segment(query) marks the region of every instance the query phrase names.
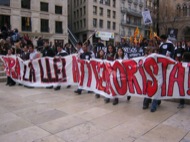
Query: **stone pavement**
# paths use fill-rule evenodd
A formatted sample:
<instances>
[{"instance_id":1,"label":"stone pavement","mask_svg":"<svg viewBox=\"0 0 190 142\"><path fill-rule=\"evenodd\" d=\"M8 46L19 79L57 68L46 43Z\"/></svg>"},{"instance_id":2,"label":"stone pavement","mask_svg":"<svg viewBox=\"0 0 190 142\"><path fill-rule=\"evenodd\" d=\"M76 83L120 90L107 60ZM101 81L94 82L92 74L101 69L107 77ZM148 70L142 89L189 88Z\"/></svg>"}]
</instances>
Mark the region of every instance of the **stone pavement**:
<instances>
[{"instance_id":1,"label":"stone pavement","mask_svg":"<svg viewBox=\"0 0 190 142\"><path fill-rule=\"evenodd\" d=\"M142 110L142 98L134 97L128 102L122 99L118 106L113 106L112 103L104 104L103 98L95 99L94 94L89 94L83 91L82 95L77 95L72 92L77 88L72 86L70 89L63 88L59 91L55 91L52 89L37 88L31 89L16 85L12 87L5 86L5 84L1 82L0 99L0 142L180 142L190 142L190 106L186 105L184 109L178 110L177 107L178 104L173 102L163 101L161 105L155 113L151 113L150 110Z\"/></svg>"}]
</instances>

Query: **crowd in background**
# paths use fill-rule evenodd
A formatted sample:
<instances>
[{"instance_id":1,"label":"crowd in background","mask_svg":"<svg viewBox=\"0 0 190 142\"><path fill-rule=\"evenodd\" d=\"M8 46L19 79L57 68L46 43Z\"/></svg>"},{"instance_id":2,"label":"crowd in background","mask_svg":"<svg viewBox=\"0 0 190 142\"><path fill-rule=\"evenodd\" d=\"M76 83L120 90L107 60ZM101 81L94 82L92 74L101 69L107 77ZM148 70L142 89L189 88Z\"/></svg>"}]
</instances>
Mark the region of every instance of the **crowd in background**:
<instances>
[{"instance_id":1,"label":"crowd in background","mask_svg":"<svg viewBox=\"0 0 190 142\"><path fill-rule=\"evenodd\" d=\"M94 47L88 39L86 43L79 42L76 44L75 48L69 43L62 45L58 43L56 45L51 42L45 40L41 37L30 37L26 34L21 36L17 29L12 30L8 29L5 24L5 26L1 27L0 36L0 54L9 56L14 54L18 56L24 60L31 60L42 57L66 56L73 53L78 53L78 58L88 60L92 58L96 58L102 60L106 60L113 61L118 60L129 59L128 55L124 51L123 47L141 47L144 51L144 55L146 56L152 53L156 53L164 55L174 59L179 62L184 61L189 62L190 54L190 41L186 42L187 41L178 41L172 42L168 40L166 35L163 35L158 38L156 37L150 40L145 38L139 43L132 43L127 40L123 39L119 42L115 43L115 46L111 44L105 46L99 38L97 42ZM156 111L157 107L162 102L159 100L152 100L148 98L145 98L143 104L143 109L147 109L152 101L151 108L151 112ZM16 84L8 75L7 81L7 85L12 86ZM181 100L178 108L184 108L184 100ZM113 105L119 104L119 99L115 98L113 101ZM82 89L79 88L74 92L80 95L82 93ZM104 98L105 103L109 103L110 99L108 98ZM95 94L96 98L100 98L100 94ZM60 90L60 86L58 86L53 89ZM132 98L128 95L127 99L128 101ZM187 59L183 59L184 56Z\"/></svg>"}]
</instances>

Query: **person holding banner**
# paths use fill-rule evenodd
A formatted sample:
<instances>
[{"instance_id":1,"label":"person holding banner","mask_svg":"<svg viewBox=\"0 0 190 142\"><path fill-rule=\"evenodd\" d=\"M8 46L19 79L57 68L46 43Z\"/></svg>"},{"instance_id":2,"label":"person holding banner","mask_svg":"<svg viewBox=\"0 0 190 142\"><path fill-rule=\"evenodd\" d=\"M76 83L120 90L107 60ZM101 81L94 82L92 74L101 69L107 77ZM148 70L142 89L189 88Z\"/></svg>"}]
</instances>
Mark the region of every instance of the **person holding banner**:
<instances>
[{"instance_id":1,"label":"person holding banner","mask_svg":"<svg viewBox=\"0 0 190 142\"><path fill-rule=\"evenodd\" d=\"M182 57L182 62L190 63L190 52L185 52ZM179 109L184 108L185 103L185 99L180 99L180 102L177 108Z\"/></svg>"},{"instance_id":2,"label":"person holding banner","mask_svg":"<svg viewBox=\"0 0 190 142\"><path fill-rule=\"evenodd\" d=\"M115 59L116 50L115 49L113 45L109 45L108 47L108 51L106 55L106 59L109 61L114 61ZM110 99L105 97L104 100L105 103L109 103L110 101ZM119 48L119 47L118 46L118 48Z\"/></svg>"},{"instance_id":3,"label":"person holding banner","mask_svg":"<svg viewBox=\"0 0 190 142\"><path fill-rule=\"evenodd\" d=\"M63 57L68 55L68 53L64 50L63 49L61 45L58 45L57 48L57 55L55 56L58 56ZM53 89L56 91L61 89L61 85L59 85ZM69 88L70 86L71 85L66 86Z\"/></svg>"},{"instance_id":4,"label":"person holding banner","mask_svg":"<svg viewBox=\"0 0 190 142\"><path fill-rule=\"evenodd\" d=\"M7 81L6 85L13 86L17 83L11 78L11 76L9 72L11 71L7 72ZM10 49L9 47L8 51L7 56L12 56L12 52L13 52L11 47ZM8 61L11 62L11 60Z\"/></svg>"},{"instance_id":5,"label":"person holding banner","mask_svg":"<svg viewBox=\"0 0 190 142\"><path fill-rule=\"evenodd\" d=\"M97 59L104 60L105 58L105 54L104 50L99 50L97 55ZM96 99L97 98L100 98L100 94L95 94Z\"/></svg>"},{"instance_id":6,"label":"person holding banner","mask_svg":"<svg viewBox=\"0 0 190 142\"><path fill-rule=\"evenodd\" d=\"M92 53L88 51L88 47L87 43L85 44L83 44L82 48L83 52L84 53L80 54L80 59L85 60L90 60L91 59L91 55ZM73 92L77 93L79 95L82 93L82 89L79 88ZM88 91L88 93L91 93L91 91Z\"/></svg>"}]
</instances>

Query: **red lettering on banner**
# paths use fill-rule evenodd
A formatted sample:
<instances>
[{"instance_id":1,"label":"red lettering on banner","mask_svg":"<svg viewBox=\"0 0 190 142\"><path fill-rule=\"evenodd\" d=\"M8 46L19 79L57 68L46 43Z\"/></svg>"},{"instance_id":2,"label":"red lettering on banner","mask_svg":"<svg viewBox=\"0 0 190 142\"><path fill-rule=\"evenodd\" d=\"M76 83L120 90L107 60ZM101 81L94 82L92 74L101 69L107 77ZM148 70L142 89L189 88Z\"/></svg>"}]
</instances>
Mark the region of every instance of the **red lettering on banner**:
<instances>
[{"instance_id":1,"label":"red lettering on banner","mask_svg":"<svg viewBox=\"0 0 190 142\"><path fill-rule=\"evenodd\" d=\"M147 80L146 76L143 65L143 60L139 60L139 64L138 62L139 67L139 71L142 77L142 82L143 90L143 94L146 95L147 87Z\"/></svg>"},{"instance_id":2,"label":"red lettering on banner","mask_svg":"<svg viewBox=\"0 0 190 142\"><path fill-rule=\"evenodd\" d=\"M106 88L105 92L109 95L111 94L112 96L116 96L116 93L113 88L111 84L110 77L112 74L113 69L111 64L110 63L106 63L105 61L105 68L106 66L105 71L106 84Z\"/></svg>"},{"instance_id":3,"label":"red lettering on banner","mask_svg":"<svg viewBox=\"0 0 190 142\"><path fill-rule=\"evenodd\" d=\"M29 74L29 81L32 82L36 82L36 79L35 70L33 66L32 62L28 62L30 63L28 65L30 69Z\"/></svg>"},{"instance_id":4,"label":"red lettering on banner","mask_svg":"<svg viewBox=\"0 0 190 142\"><path fill-rule=\"evenodd\" d=\"M75 83L79 82L80 78L79 67L78 66L77 57L76 56L72 56L72 68L73 80L74 84Z\"/></svg>"},{"instance_id":5,"label":"red lettering on banner","mask_svg":"<svg viewBox=\"0 0 190 142\"><path fill-rule=\"evenodd\" d=\"M85 71L84 68L85 60L79 60L80 66L80 70L81 72L79 84L81 86L83 86L84 78Z\"/></svg>"},{"instance_id":6,"label":"red lettering on banner","mask_svg":"<svg viewBox=\"0 0 190 142\"><path fill-rule=\"evenodd\" d=\"M92 71L91 67L90 62L85 61L87 62L86 63L88 71L88 78L87 87L90 87L92 82Z\"/></svg>"},{"instance_id":7,"label":"red lettering on banner","mask_svg":"<svg viewBox=\"0 0 190 142\"><path fill-rule=\"evenodd\" d=\"M134 91L135 88L138 94L142 94L142 91L135 75L135 72L136 74L138 70L137 67L137 63L133 60L125 60L123 61L122 62L122 63L124 66L126 70L127 77L127 81L129 86L129 92L131 93L135 93L135 89Z\"/></svg>"},{"instance_id":8,"label":"red lettering on banner","mask_svg":"<svg viewBox=\"0 0 190 142\"><path fill-rule=\"evenodd\" d=\"M11 71L12 77L12 78L17 79L19 79L20 81L21 77L20 70L20 66L18 58L16 58L15 66L14 70Z\"/></svg>"},{"instance_id":9,"label":"red lettering on banner","mask_svg":"<svg viewBox=\"0 0 190 142\"><path fill-rule=\"evenodd\" d=\"M92 60L90 62L95 78L96 80L96 90L98 88L99 80L99 74L98 72L99 68L98 70L99 63L98 65L99 62Z\"/></svg>"},{"instance_id":10,"label":"red lettering on banner","mask_svg":"<svg viewBox=\"0 0 190 142\"><path fill-rule=\"evenodd\" d=\"M151 97L157 92L158 87L158 83L156 77L153 75L158 75L158 68L159 70L157 63L154 58L149 57L149 58L146 59L144 65L146 71L150 76L152 79L153 80L149 80L148 78L147 83L147 94L150 98Z\"/></svg>"},{"instance_id":11,"label":"red lettering on banner","mask_svg":"<svg viewBox=\"0 0 190 142\"><path fill-rule=\"evenodd\" d=\"M24 81L28 81L30 80L26 78L27 65L24 65L23 78Z\"/></svg>"},{"instance_id":12,"label":"red lettering on banner","mask_svg":"<svg viewBox=\"0 0 190 142\"><path fill-rule=\"evenodd\" d=\"M190 62L188 65L188 70L189 68L188 73L188 87L187 94L190 95Z\"/></svg>"},{"instance_id":13,"label":"red lettering on banner","mask_svg":"<svg viewBox=\"0 0 190 142\"><path fill-rule=\"evenodd\" d=\"M162 89L161 93L162 91L161 96L166 96L166 90L167 84L166 86L167 69L169 65L174 64L175 64L175 62L167 58L162 57L158 57L157 59L157 63L162 63L162 72L163 80L162 85L161 89L162 87L161 91Z\"/></svg>"},{"instance_id":14,"label":"red lettering on banner","mask_svg":"<svg viewBox=\"0 0 190 142\"><path fill-rule=\"evenodd\" d=\"M58 67L57 63L61 61L60 60L59 58L54 58L53 61L54 65L54 69L56 81L58 81L58 76L61 72L61 71Z\"/></svg>"},{"instance_id":15,"label":"red lettering on banner","mask_svg":"<svg viewBox=\"0 0 190 142\"><path fill-rule=\"evenodd\" d=\"M40 74L41 82L45 82L44 83L48 82L48 78L45 78L44 75L44 70L42 65L42 61L40 60L38 60L38 62L40 69Z\"/></svg>"},{"instance_id":16,"label":"red lettering on banner","mask_svg":"<svg viewBox=\"0 0 190 142\"><path fill-rule=\"evenodd\" d=\"M113 66L113 71L112 73L113 77L113 81L116 89L120 96L121 94L122 96L126 94L128 88L127 87L127 80L126 73L123 66L122 65L119 61L115 61L114 65ZM119 75L118 77L118 73L119 71Z\"/></svg>"},{"instance_id":17,"label":"red lettering on banner","mask_svg":"<svg viewBox=\"0 0 190 142\"><path fill-rule=\"evenodd\" d=\"M182 65L182 63L178 63L175 65L174 66L170 74L169 80L168 91L168 96L172 96L173 95L173 91L175 82L177 83L179 90L180 97L181 96L185 96L184 85L184 80L185 74L184 76L185 70L185 69ZM175 93L177 93L176 91Z\"/></svg>"},{"instance_id":18,"label":"red lettering on banner","mask_svg":"<svg viewBox=\"0 0 190 142\"><path fill-rule=\"evenodd\" d=\"M62 77L61 82L66 82L67 81L66 68L65 69L66 65L66 61L65 58L61 58L62 66L62 71L61 69L62 73Z\"/></svg>"},{"instance_id":19,"label":"red lettering on banner","mask_svg":"<svg viewBox=\"0 0 190 142\"><path fill-rule=\"evenodd\" d=\"M50 58L45 58L45 62L46 68L48 79L48 83L55 82L57 82L56 78L53 78L52 75L52 70L50 66L49 59Z\"/></svg>"}]
</instances>

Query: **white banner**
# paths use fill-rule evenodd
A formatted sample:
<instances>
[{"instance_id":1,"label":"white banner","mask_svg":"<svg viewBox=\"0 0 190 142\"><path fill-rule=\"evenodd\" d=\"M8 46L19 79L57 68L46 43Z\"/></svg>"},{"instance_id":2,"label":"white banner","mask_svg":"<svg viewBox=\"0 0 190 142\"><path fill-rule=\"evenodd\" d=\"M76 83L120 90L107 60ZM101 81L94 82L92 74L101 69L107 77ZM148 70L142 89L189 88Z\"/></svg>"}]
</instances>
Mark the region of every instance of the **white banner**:
<instances>
[{"instance_id":1,"label":"white banner","mask_svg":"<svg viewBox=\"0 0 190 142\"><path fill-rule=\"evenodd\" d=\"M11 76L16 82L21 83L25 85L39 87L62 85L71 85L69 84L77 85L81 88L93 91L107 97L113 98L116 97L120 98L128 95L132 96L149 97L158 99L185 98L190 99L190 74L189 70L190 64L177 62L167 57L160 55L156 54L152 54L147 57L141 57L128 60L119 60L111 62L105 60L101 60L93 59L89 61L85 60L78 60L77 55L72 55L65 57L43 58L32 61L23 61L19 58L15 56L7 57L9 56L3 56L0 58L4 61L6 68L7 74Z\"/></svg>"}]
</instances>

